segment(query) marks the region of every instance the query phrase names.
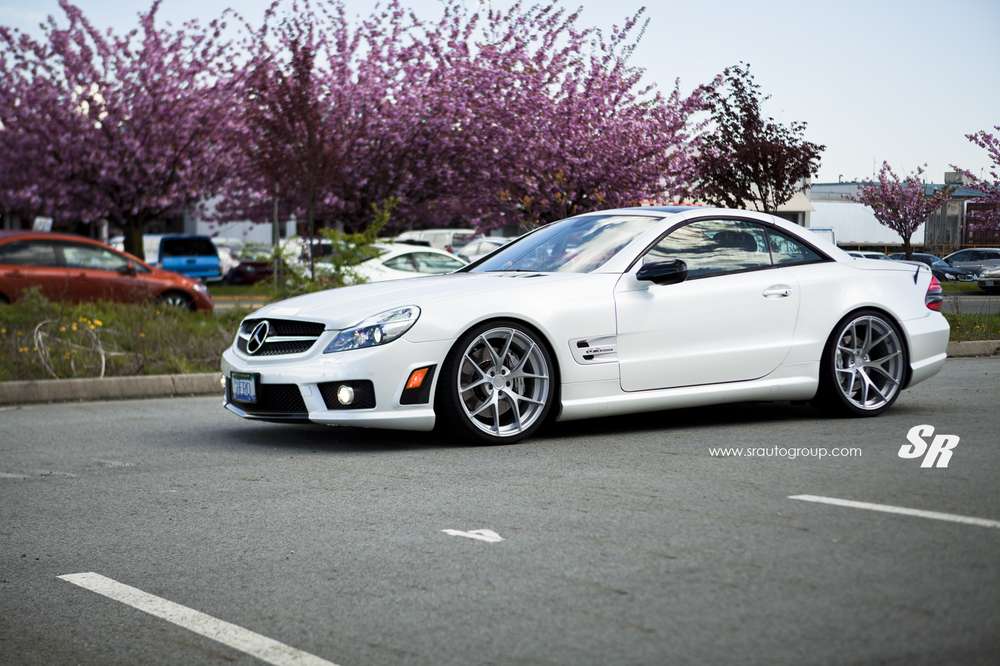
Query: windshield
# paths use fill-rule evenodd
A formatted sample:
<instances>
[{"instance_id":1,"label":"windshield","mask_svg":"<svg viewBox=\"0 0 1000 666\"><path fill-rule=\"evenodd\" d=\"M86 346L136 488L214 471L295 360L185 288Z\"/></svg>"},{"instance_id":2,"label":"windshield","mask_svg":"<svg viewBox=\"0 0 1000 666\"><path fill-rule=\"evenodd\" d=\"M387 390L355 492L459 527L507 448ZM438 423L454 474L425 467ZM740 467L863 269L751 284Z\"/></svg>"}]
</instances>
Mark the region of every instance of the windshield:
<instances>
[{"instance_id":1,"label":"windshield","mask_svg":"<svg viewBox=\"0 0 1000 666\"><path fill-rule=\"evenodd\" d=\"M588 215L553 223L497 252L484 262L473 268L473 272L519 271L537 272L592 272L608 261L637 236L658 222L661 218L633 215Z\"/></svg>"},{"instance_id":2,"label":"windshield","mask_svg":"<svg viewBox=\"0 0 1000 666\"><path fill-rule=\"evenodd\" d=\"M190 237L166 237L161 240L160 249L160 256L165 257L190 256L202 256L217 257L217 251L214 245L209 238L192 236Z\"/></svg>"}]
</instances>

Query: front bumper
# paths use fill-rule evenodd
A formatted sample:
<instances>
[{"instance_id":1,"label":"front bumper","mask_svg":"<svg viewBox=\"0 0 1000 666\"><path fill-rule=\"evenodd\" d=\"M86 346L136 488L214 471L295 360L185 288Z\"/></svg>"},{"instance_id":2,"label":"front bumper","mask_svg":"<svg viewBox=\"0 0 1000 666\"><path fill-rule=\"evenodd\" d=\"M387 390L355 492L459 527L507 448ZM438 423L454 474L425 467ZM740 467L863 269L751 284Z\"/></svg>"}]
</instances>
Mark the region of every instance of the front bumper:
<instances>
[{"instance_id":1,"label":"front bumper","mask_svg":"<svg viewBox=\"0 0 1000 666\"><path fill-rule=\"evenodd\" d=\"M451 341L411 342L403 338L378 347L327 354L321 353L336 332L327 331L309 351L299 354L259 357L248 357L231 347L224 352L221 369L224 377L228 378L232 372L258 373L263 390L269 385L293 385L301 394L305 412L255 414L252 407L230 401L227 394L225 407L241 417L260 420L293 422L311 422L324 424L429 431L435 426L433 398L440 372L435 372L427 404L400 404L400 398L407 378L412 370L426 366L435 366L439 369L451 345ZM329 409L318 387L322 382L370 380L374 387L375 407L362 409Z\"/></svg>"}]
</instances>

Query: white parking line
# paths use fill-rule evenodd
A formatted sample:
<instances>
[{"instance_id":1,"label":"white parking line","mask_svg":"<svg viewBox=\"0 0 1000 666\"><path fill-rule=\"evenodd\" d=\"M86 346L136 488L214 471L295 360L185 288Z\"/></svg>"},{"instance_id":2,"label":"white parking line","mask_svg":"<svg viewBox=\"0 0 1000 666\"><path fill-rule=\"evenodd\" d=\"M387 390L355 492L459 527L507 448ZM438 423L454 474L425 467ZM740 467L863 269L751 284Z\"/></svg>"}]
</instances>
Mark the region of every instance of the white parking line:
<instances>
[{"instance_id":1,"label":"white parking line","mask_svg":"<svg viewBox=\"0 0 1000 666\"><path fill-rule=\"evenodd\" d=\"M922 510L882 504L863 502L837 498L811 495L796 495L788 497L790 499L834 505L838 506L884 512L966 524L991 528L1000 528L1000 521L940 512Z\"/></svg>"},{"instance_id":2,"label":"white parking line","mask_svg":"<svg viewBox=\"0 0 1000 666\"><path fill-rule=\"evenodd\" d=\"M257 658L274 666L337 666L331 662L276 641L246 629L124 584L93 572L85 572L58 576L58 578L138 609Z\"/></svg>"}]
</instances>

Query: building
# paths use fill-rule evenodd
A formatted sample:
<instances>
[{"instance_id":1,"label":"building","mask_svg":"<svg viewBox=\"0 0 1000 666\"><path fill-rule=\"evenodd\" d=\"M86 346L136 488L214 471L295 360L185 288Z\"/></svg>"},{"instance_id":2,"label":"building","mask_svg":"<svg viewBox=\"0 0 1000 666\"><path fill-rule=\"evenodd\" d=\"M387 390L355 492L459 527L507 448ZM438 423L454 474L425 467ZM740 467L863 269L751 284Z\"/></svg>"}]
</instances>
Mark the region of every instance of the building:
<instances>
[{"instance_id":1,"label":"building","mask_svg":"<svg viewBox=\"0 0 1000 666\"><path fill-rule=\"evenodd\" d=\"M864 183L860 181L812 184L808 192L808 197L814 209L810 219L810 227L833 229L837 244L844 246L857 246L894 247L901 246L902 240L898 234L879 223L870 208L852 200ZM954 188L951 196L929 220L917 229L911 239L913 245L923 247L939 253L946 253L968 243L966 228L966 213L970 201L980 196L979 192L965 186L959 173L950 172L945 174L945 184L926 183L925 187L928 194L947 186Z\"/></svg>"}]
</instances>

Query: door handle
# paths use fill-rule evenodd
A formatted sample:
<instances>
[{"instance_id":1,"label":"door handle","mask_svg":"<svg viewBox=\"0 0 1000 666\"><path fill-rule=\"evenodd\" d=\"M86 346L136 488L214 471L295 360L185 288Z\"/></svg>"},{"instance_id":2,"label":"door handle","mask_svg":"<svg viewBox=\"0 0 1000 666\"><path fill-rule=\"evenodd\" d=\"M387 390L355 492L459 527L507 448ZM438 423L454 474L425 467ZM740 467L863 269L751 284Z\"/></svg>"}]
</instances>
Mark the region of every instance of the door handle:
<instances>
[{"instance_id":1,"label":"door handle","mask_svg":"<svg viewBox=\"0 0 1000 666\"><path fill-rule=\"evenodd\" d=\"M791 287L784 285L778 285L767 288L761 294L766 298L784 298L791 295Z\"/></svg>"}]
</instances>

